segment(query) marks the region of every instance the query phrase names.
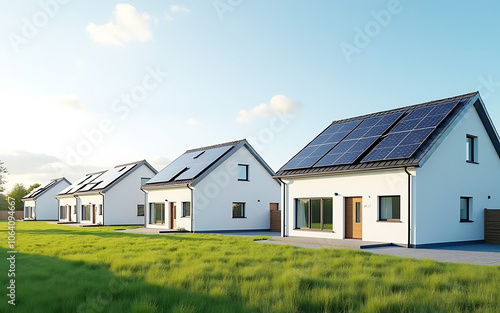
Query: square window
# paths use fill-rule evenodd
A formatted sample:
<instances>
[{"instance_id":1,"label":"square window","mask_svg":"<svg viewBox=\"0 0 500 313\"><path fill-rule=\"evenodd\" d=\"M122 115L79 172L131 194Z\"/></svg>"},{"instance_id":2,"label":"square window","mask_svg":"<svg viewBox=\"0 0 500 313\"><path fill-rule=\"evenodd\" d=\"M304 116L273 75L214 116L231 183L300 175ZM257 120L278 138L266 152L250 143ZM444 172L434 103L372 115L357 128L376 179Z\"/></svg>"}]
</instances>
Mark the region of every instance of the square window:
<instances>
[{"instance_id":1,"label":"square window","mask_svg":"<svg viewBox=\"0 0 500 313\"><path fill-rule=\"evenodd\" d=\"M237 202L236 202L232 204L232 217L235 218L244 218L245 216L245 203Z\"/></svg>"},{"instance_id":2,"label":"square window","mask_svg":"<svg viewBox=\"0 0 500 313\"><path fill-rule=\"evenodd\" d=\"M400 220L400 196L380 196L379 199L379 220L382 221Z\"/></svg>"},{"instance_id":3,"label":"square window","mask_svg":"<svg viewBox=\"0 0 500 313\"><path fill-rule=\"evenodd\" d=\"M144 216L144 205L140 204L138 205L137 206L137 216Z\"/></svg>"},{"instance_id":4,"label":"square window","mask_svg":"<svg viewBox=\"0 0 500 313\"><path fill-rule=\"evenodd\" d=\"M182 216L185 217L190 217L191 209L191 203L189 202L182 202Z\"/></svg>"},{"instance_id":5,"label":"square window","mask_svg":"<svg viewBox=\"0 0 500 313\"><path fill-rule=\"evenodd\" d=\"M248 165L239 164L238 167L238 180L241 181L248 181Z\"/></svg>"},{"instance_id":6,"label":"square window","mask_svg":"<svg viewBox=\"0 0 500 313\"><path fill-rule=\"evenodd\" d=\"M460 222L468 222L472 220L470 220L471 202L472 198L470 197L460 197Z\"/></svg>"}]
</instances>

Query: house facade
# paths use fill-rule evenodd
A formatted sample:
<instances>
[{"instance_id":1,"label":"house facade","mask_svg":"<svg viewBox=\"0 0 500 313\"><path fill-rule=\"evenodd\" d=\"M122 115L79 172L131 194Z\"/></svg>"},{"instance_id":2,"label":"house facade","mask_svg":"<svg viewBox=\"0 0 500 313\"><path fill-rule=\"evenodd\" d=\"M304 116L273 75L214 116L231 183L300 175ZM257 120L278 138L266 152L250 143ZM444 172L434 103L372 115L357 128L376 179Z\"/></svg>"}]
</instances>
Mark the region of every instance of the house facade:
<instances>
[{"instance_id":1,"label":"house facade","mask_svg":"<svg viewBox=\"0 0 500 313\"><path fill-rule=\"evenodd\" d=\"M334 122L278 171L276 177L282 179L283 217L282 235L339 239L352 238L415 247L438 244L482 241L484 237L484 209L500 207L500 147L500 140L478 92L455 97Z\"/></svg>"},{"instance_id":2,"label":"house facade","mask_svg":"<svg viewBox=\"0 0 500 313\"><path fill-rule=\"evenodd\" d=\"M140 225L144 223L144 209L145 193L141 190L141 186L158 172L145 160L136 162L119 165L109 170L88 174L75 183L59 193L56 197L59 202L59 221L85 224L104 225Z\"/></svg>"},{"instance_id":3,"label":"house facade","mask_svg":"<svg viewBox=\"0 0 500 313\"><path fill-rule=\"evenodd\" d=\"M189 150L171 163L143 186L143 190L147 193L145 226L149 228L168 229L182 229L194 232L228 231L237 230L269 230L270 224L270 205L279 203L280 195L280 183L272 177L274 173L271 169L245 139L221 144Z\"/></svg>"},{"instance_id":4,"label":"house facade","mask_svg":"<svg viewBox=\"0 0 500 313\"><path fill-rule=\"evenodd\" d=\"M33 190L29 194L22 198L24 205L24 220L58 220L58 205L57 201L54 197L60 192L72 184L65 178L61 178L53 179L49 182Z\"/></svg>"}]
</instances>

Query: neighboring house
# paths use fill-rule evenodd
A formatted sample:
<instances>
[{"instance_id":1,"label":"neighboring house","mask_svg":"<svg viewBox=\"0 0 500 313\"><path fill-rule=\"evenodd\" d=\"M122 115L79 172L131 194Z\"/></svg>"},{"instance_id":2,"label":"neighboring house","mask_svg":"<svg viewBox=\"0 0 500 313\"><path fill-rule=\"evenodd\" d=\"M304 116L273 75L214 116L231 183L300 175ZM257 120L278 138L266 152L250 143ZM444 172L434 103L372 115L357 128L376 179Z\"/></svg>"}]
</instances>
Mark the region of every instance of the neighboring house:
<instances>
[{"instance_id":1,"label":"neighboring house","mask_svg":"<svg viewBox=\"0 0 500 313\"><path fill-rule=\"evenodd\" d=\"M415 246L442 243L480 241L484 239L484 208L500 208L500 140L478 92L333 122L321 133L279 170L275 177L282 179L285 184L282 191L285 203L283 213L285 222L282 235L341 239L350 238Z\"/></svg>"},{"instance_id":2,"label":"neighboring house","mask_svg":"<svg viewBox=\"0 0 500 313\"><path fill-rule=\"evenodd\" d=\"M41 186L31 191L29 194L22 198L24 205L24 220L58 220L58 202L54 197L60 192L72 184L65 178L61 178L53 179L48 183Z\"/></svg>"},{"instance_id":3,"label":"neighboring house","mask_svg":"<svg viewBox=\"0 0 500 313\"><path fill-rule=\"evenodd\" d=\"M141 161L119 165L109 170L88 174L72 185L60 192L56 197L59 202L59 221L64 222L72 222L85 224L112 225L137 225L144 224L144 207L145 193L141 190L141 186L158 172L145 160Z\"/></svg>"},{"instance_id":4,"label":"neighboring house","mask_svg":"<svg viewBox=\"0 0 500 313\"><path fill-rule=\"evenodd\" d=\"M171 163L150 180L142 187L147 193L146 227L165 229L183 229L194 232L241 230L270 230L270 206L277 206L280 198L280 182L272 178L274 172L250 145L246 140L240 140L207 147L189 150Z\"/></svg>"}]
</instances>

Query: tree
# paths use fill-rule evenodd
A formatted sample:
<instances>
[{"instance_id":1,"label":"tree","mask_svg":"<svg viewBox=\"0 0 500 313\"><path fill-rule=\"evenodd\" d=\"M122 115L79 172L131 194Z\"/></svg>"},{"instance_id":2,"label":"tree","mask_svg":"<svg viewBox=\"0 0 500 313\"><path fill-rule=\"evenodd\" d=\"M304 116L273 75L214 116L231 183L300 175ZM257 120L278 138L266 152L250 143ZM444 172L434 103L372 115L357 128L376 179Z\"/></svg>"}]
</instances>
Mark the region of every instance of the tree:
<instances>
[{"instance_id":1,"label":"tree","mask_svg":"<svg viewBox=\"0 0 500 313\"><path fill-rule=\"evenodd\" d=\"M23 184L16 183L13 188L6 196L9 198L15 199L15 207L16 211L23 211L24 209L24 205L22 201L21 200L24 196L28 194L28 190L25 188Z\"/></svg>"},{"instance_id":2,"label":"tree","mask_svg":"<svg viewBox=\"0 0 500 313\"><path fill-rule=\"evenodd\" d=\"M31 185L30 186L27 191L29 193L35 189L41 186L41 184L37 183Z\"/></svg>"},{"instance_id":3,"label":"tree","mask_svg":"<svg viewBox=\"0 0 500 313\"><path fill-rule=\"evenodd\" d=\"M0 193L4 191L4 187L3 186L6 182L5 175L9 174L8 173L7 169L2 165L4 164L1 160L0 163Z\"/></svg>"},{"instance_id":4,"label":"tree","mask_svg":"<svg viewBox=\"0 0 500 313\"><path fill-rule=\"evenodd\" d=\"M9 210L9 208L8 203L4 194L0 193L0 211L5 211Z\"/></svg>"}]
</instances>

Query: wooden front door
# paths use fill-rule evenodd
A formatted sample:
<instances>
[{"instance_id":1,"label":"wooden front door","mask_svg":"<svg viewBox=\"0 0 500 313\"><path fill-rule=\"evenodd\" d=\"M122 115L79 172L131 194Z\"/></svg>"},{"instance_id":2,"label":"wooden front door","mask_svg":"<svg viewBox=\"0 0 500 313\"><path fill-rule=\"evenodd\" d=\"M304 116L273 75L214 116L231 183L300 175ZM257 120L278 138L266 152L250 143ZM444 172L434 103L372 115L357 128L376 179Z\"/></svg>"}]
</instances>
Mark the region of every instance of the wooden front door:
<instances>
[{"instance_id":1,"label":"wooden front door","mask_svg":"<svg viewBox=\"0 0 500 313\"><path fill-rule=\"evenodd\" d=\"M97 212L96 207L97 207L94 203L93 208L93 224L96 224L96 218Z\"/></svg>"},{"instance_id":2,"label":"wooden front door","mask_svg":"<svg viewBox=\"0 0 500 313\"><path fill-rule=\"evenodd\" d=\"M345 238L362 239L362 197L354 197L352 198L345 198Z\"/></svg>"},{"instance_id":3,"label":"wooden front door","mask_svg":"<svg viewBox=\"0 0 500 313\"><path fill-rule=\"evenodd\" d=\"M176 204L175 202L171 202L170 205L170 212L171 222L170 227L171 229L175 229L176 227Z\"/></svg>"}]
</instances>

